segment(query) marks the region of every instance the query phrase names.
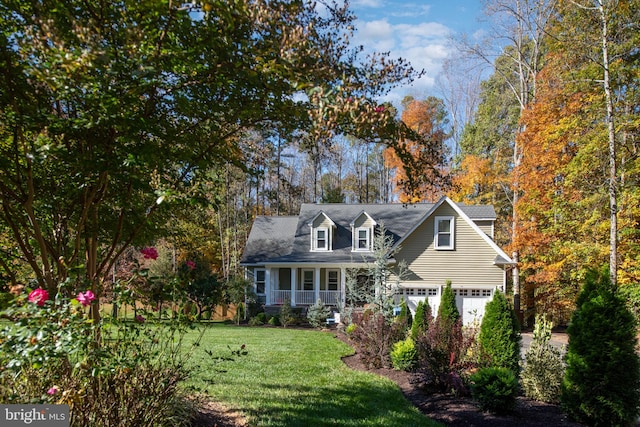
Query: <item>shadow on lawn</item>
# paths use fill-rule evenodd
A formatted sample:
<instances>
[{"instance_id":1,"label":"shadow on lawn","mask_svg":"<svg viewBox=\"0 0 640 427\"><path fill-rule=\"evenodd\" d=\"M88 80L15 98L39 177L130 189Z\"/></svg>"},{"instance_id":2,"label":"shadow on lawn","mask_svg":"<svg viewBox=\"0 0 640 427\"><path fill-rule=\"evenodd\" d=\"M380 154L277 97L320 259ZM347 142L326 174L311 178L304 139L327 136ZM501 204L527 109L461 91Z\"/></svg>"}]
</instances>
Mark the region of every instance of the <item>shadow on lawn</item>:
<instances>
[{"instance_id":1,"label":"shadow on lawn","mask_svg":"<svg viewBox=\"0 0 640 427\"><path fill-rule=\"evenodd\" d=\"M256 410L250 409L246 411L250 418L261 420L261 424L286 427L294 426L350 425L383 426L435 426L439 424L429 420L406 400L394 384L372 386L371 381L357 380L348 386L319 385L309 386L294 385L287 387L278 384L262 383L259 388L274 390L274 394L285 397L270 400L270 405Z\"/></svg>"}]
</instances>

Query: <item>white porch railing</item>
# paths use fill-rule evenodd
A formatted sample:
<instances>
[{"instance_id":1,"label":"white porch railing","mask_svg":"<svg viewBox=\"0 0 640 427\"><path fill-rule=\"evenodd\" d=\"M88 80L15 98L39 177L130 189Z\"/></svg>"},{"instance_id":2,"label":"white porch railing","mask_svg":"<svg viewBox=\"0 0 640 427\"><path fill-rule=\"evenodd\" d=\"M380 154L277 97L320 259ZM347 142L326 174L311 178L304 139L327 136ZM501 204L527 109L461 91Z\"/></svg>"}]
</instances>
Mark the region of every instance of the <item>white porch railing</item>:
<instances>
[{"instance_id":1,"label":"white porch railing","mask_svg":"<svg viewBox=\"0 0 640 427\"><path fill-rule=\"evenodd\" d=\"M316 291L295 291L295 305L313 305L316 301ZM323 303L322 304L335 306L341 297L341 291L331 291L321 290L319 293L319 297ZM291 301L291 290L273 290L271 294L271 303L275 305L283 304L287 299Z\"/></svg>"},{"instance_id":2,"label":"white porch railing","mask_svg":"<svg viewBox=\"0 0 640 427\"><path fill-rule=\"evenodd\" d=\"M284 303L287 299L291 301L291 291L289 290L273 290L271 296L272 296L271 301L271 303L275 305L279 305L284 304Z\"/></svg>"},{"instance_id":3,"label":"white porch railing","mask_svg":"<svg viewBox=\"0 0 640 427\"><path fill-rule=\"evenodd\" d=\"M333 291L321 290L319 295L321 300L325 305L329 305L333 306L338 305L339 301L341 301L341 291Z\"/></svg>"},{"instance_id":4,"label":"white porch railing","mask_svg":"<svg viewBox=\"0 0 640 427\"><path fill-rule=\"evenodd\" d=\"M312 305L316 302L315 297L315 291L296 291L295 296L296 294L295 301L296 305Z\"/></svg>"}]
</instances>

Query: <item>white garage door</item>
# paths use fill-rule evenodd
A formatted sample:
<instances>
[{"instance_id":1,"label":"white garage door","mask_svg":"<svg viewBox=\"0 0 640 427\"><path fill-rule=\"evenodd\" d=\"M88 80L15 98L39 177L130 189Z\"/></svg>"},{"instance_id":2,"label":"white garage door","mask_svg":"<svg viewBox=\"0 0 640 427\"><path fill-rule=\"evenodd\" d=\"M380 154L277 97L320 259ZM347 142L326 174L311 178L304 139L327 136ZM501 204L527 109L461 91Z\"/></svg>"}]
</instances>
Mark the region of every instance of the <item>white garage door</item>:
<instances>
[{"instance_id":1,"label":"white garage door","mask_svg":"<svg viewBox=\"0 0 640 427\"><path fill-rule=\"evenodd\" d=\"M462 316L463 324L469 324L475 321L480 322L483 315L484 315L485 304L491 300L493 291L490 289L454 289L454 293L456 297L456 304L459 312Z\"/></svg>"}]
</instances>

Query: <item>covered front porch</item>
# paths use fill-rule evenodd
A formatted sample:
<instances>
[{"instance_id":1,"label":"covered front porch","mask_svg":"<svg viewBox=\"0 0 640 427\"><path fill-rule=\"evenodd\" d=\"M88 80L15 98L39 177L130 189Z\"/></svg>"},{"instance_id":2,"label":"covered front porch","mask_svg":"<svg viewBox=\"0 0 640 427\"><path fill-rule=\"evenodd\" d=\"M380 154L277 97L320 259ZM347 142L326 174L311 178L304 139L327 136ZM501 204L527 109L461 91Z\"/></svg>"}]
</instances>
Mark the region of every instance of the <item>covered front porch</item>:
<instances>
[{"instance_id":1,"label":"covered front porch","mask_svg":"<svg viewBox=\"0 0 640 427\"><path fill-rule=\"evenodd\" d=\"M345 268L334 267L306 266L302 267L280 266L267 266L263 269L255 269L254 274L255 291L261 301L267 306L284 304L288 299L292 306L309 306L315 304L319 299L326 306L336 306L344 304L346 292Z\"/></svg>"}]
</instances>

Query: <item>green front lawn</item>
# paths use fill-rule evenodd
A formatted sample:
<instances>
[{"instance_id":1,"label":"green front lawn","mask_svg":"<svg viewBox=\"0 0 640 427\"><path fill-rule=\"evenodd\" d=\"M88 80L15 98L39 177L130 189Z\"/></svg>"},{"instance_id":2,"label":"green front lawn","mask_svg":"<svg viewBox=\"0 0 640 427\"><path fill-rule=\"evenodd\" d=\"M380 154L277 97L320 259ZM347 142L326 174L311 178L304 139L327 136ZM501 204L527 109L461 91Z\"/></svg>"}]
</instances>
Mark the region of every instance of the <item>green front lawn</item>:
<instances>
[{"instance_id":1,"label":"green front lawn","mask_svg":"<svg viewBox=\"0 0 640 427\"><path fill-rule=\"evenodd\" d=\"M231 409L244 413L252 426L320 426L324 425L405 427L410 426L434 426L438 424L426 418L404 398L400 390L393 382L373 374L354 371L344 365L340 357L352 353L352 349L327 332L277 328L247 327L213 324L207 327L200 346L192 354L189 362L194 370L188 385L207 394ZM247 356L235 356L233 361L221 361L217 359L231 356L230 348L236 350L246 344Z\"/></svg>"}]
</instances>

